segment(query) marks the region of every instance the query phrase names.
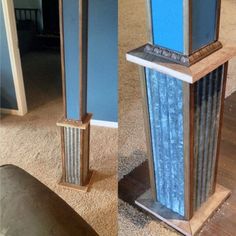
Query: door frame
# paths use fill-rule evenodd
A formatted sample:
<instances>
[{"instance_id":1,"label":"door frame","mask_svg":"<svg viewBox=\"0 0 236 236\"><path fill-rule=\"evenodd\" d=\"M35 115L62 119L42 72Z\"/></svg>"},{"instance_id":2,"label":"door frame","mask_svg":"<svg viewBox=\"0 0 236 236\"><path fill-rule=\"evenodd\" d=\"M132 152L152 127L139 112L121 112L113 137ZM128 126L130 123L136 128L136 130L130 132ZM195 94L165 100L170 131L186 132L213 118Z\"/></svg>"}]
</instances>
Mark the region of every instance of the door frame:
<instances>
[{"instance_id":1,"label":"door frame","mask_svg":"<svg viewBox=\"0 0 236 236\"><path fill-rule=\"evenodd\" d=\"M27 113L27 107L25 90L23 77L21 61L18 40L15 17L14 5L13 0L1 0L2 2L3 14L5 25L7 39L11 65L12 72L14 85L15 89L17 104L18 109L10 109L0 108L1 113L23 116Z\"/></svg>"}]
</instances>

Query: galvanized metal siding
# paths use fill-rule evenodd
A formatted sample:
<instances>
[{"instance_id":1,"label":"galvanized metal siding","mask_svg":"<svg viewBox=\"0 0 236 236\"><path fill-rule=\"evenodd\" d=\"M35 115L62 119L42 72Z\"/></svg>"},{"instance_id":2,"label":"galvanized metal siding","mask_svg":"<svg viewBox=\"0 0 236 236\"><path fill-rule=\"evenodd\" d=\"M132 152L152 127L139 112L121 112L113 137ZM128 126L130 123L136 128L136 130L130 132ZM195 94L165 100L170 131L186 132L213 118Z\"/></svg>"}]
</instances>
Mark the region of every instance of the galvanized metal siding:
<instances>
[{"instance_id":1,"label":"galvanized metal siding","mask_svg":"<svg viewBox=\"0 0 236 236\"><path fill-rule=\"evenodd\" d=\"M221 66L197 82L196 83L194 89L195 106L194 109L194 126L195 124L194 133L194 163L195 167L194 180L195 191L194 196L194 206L195 210L199 208L203 202L205 202L211 193L213 185L213 177L215 164L216 160L217 144L219 123L221 100L222 89L223 81L223 73L225 67Z\"/></svg>"},{"instance_id":2,"label":"galvanized metal siding","mask_svg":"<svg viewBox=\"0 0 236 236\"><path fill-rule=\"evenodd\" d=\"M81 184L80 175L80 129L76 128L65 127L64 129L65 145L65 169L66 175L65 173L66 182L72 184Z\"/></svg>"},{"instance_id":3,"label":"galvanized metal siding","mask_svg":"<svg viewBox=\"0 0 236 236\"><path fill-rule=\"evenodd\" d=\"M148 107L150 119L151 137L153 156L154 170L157 192L157 198L159 202L168 208L184 216L184 146L183 141L184 137L183 124L183 82L174 78L150 69L146 69L146 80L148 103Z\"/></svg>"}]
</instances>

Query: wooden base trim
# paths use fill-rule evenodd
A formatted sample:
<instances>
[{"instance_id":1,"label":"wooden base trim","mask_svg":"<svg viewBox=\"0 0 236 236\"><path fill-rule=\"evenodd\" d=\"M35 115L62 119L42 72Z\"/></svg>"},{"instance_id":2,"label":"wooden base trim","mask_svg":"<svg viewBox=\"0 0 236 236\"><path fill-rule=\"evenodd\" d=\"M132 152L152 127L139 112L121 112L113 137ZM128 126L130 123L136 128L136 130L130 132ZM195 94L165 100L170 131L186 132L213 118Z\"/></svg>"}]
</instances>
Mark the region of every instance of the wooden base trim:
<instances>
[{"instance_id":1,"label":"wooden base trim","mask_svg":"<svg viewBox=\"0 0 236 236\"><path fill-rule=\"evenodd\" d=\"M63 117L62 119L57 122L57 126L64 127L69 127L73 128L86 129L90 123L92 116L91 112L90 114L89 112L84 118L82 121L78 120L69 120Z\"/></svg>"},{"instance_id":2,"label":"wooden base trim","mask_svg":"<svg viewBox=\"0 0 236 236\"><path fill-rule=\"evenodd\" d=\"M126 59L129 61L144 67L146 67L160 72L192 84L201 79L209 73L211 72L228 61L236 55L236 47L228 45L224 45L221 49L218 50L201 60L189 67L184 66L170 61L160 57L153 54L148 53L144 50L146 45L138 48L131 51L126 54Z\"/></svg>"},{"instance_id":3,"label":"wooden base trim","mask_svg":"<svg viewBox=\"0 0 236 236\"><path fill-rule=\"evenodd\" d=\"M93 181L93 179L96 173L93 169L91 172L90 170L90 176L88 177L88 181L87 185L83 186L72 184L68 183L64 181L63 177L61 177L61 179L58 184L63 187L69 189L78 191L86 193L87 191L88 193L90 188L91 188Z\"/></svg>"},{"instance_id":4,"label":"wooden base trim","mask_svg":"<svg viewBox=\"0 0 236 236\"><path fill-rule=\"evenodd\" d=\"M157 218L161 220L173 228L177 230L187 236L193 236L197 234L201 229L209 218L213 215L226 200L230 195L231 191L220 185L217 185L215 193L199 208L190 221L183 219L183 217L175 213L163 206L159 203L153 201L150 194L150 190L146 192L135 201L137 205Z\"/></svg>"}]
</instances>

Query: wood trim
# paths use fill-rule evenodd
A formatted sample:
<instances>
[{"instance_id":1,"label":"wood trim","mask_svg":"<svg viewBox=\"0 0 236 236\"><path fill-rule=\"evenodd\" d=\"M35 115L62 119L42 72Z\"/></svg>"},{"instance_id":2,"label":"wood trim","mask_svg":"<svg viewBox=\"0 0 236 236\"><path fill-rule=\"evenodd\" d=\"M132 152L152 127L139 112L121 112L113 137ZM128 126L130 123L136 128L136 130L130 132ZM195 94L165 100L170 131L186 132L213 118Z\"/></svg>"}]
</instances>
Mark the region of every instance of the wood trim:
<instances>
[{"instance_id":1,"label":"wood trim","mask_svg":"<svg viewBox=\"0 0 236 236\"><path fill-rule=\"evenodd\" d=\"M86 114L87 112L87 63L88 43L88 1L86 0L79 0L79 76L80 76L79 80L80 88L80 118L79 118L81 121Z\"/></svg>"},{"instance_id":2,"label":"wood trim","mask_svg":"<svg viewBox=\"0 0 236 236\"><path fill-rule=\"evenodd\" d=\"M80 174L79 172L80 176L80 185L83 186L84 184L84 159L85 158L84 151L84 136L85 130L80 130Z\"/></svg>"},{"instance_id":3,"label":"wood trim","mask_svg":"<svg viewBox=\"0 0 236 236\"><path fill-rule=\"evenodd\" d=\"M24 116L27 112L27 107L25 91L24 84L22 69L20 55L18 44L18 39L16 25L15 18L15 14L13 0L2 0L3 14L5 25L7 38L8 46L10 57L11 66L13 77L13 79L16 95L18 110L18 115Z\"/></svg>"},{"instance_id":4,"label":"wood trim","mask_svg":"<svg viewBox=\"0 0 236 236\"><path fill-rule=\"evenodd\" d=\"M194 213L194 185L195 187L194 178L194 102L194 86L192 83L190 86L190 91L189 110L189 120L190 118L189 127L189 133L190 131L189 138L190 138L189 145L189 177L188 188L189 186L188 196L189 200L188 201L188 211L186 215L186 218L189 220L193 217Z\"/></svg>"},{"instance_id":5,"label":"wood trim","mask_svg":"<svg viewBox=\"0 0 236 236\"><path fill-rule=\"evenodd\" d=\"M192 0L189 0L189 55L192 54L193 51L192 46L192 36L193 38L192 33Z\"/></svg>"},{"instance_id":6,"label":"wood trim","mask_svg":"<svg viewBox=\"0 0 236 236\"><path fill-rule=\"evenodd\" d=\"M191 14L192 12L190 8L191 6L191 0L184 0L183 3L183 23L184 41L184 53L182 54L188 55L190 54L191 36L190 32L191 30Z\"/></svg>"},{"instance_id":7,"label":"wood trim","mask_svg":"<svg viewBox=\"0 0 236 236\"><path fill-rule=\"evenodd\" d=\"M60 120L57 122L57 126L68 127L75 128L86 129L88 126L92 117L92 115L93 114L89 113L84 117L84 120L83 121L71 120L65 119L64 117Z\"/></svg>"},{"instance_id":8,"label":"wood trim","mask_svg":"<svg viewBox=\"0 0 236 236\"><path fill-rule=\"evenodd\" d=\"M148 103L147 99L146 82L145 70L143 67L139 67L140 77L141 87L143 106L144 126L145 128L147 152L149 168L149 172L151 191L153 199L153 200L157 201L157 188L155 178L154 166L153 157L152 146L150 126L149 118Z\"/></svg>"},{"instance_id":9,"label":"wood trim","mask_svg":"<svg viewBox=\"0 0 236 236\"><path fill-rule=\"evenodd\" d=\"M65 56L64 39L64 26L63 17L64 19L63 10L63 0L59 0L59 16L60 34L60 42L61 60L61 67L62 85L63 103L63 116L66 117L67 117L67 113L66 98L66 91L65 66Z\"/></svg>"},{"instance_id":10,"label":"wood trim","mask_svg":"<svg viewBox=\"0 0 236 236\"><path fill-rule=\"evenodd\" d=\"M87 185L89 176L89 147L90 129L90 125L89 123L87 128L80 131L80 185L83 186Z\"/></svg>"},{"instance_id":11,"label":"wood trim","mask_svg":"<svg viewBox=\"0 0 236 236\"><path fill-rule=\"evenodd\" d=\"M65 140L64 131L64 127L62 127L60 128L61 132L61 152L62 168L62 180L64 181L66 180L66 176L65 163Z\"/></svg>"},{"instance_id":12,"label":"wood trim","mask_svg":"<svg viewBox=\"0 0 236 236\"><path fill-rule=\"evenodd\" d=\"M86 165L86 167L85 172L86 170L85 184L87 184L89 179L88 180L89 176L89 172L90 158L90 133L91 129L90 128L90 124L89 124L87 129L85 131L85 141L84 145L85 149L84 152L85 158L84 158L86 163L85 163Z\"/></svg>"},{"instance_id":13,"label":"wood trim","mask_svg":"<svg viewBox=\"0 0 236 236\"><path fill-rule=\"evenodd\" d=\"M62 177L58 184L63 187L68 189L75 190L86 193L87 192L89 192L89 190L92 185L94 176L96 175L96 171L92 170L89 172L87 184L83 186L72 184L68 183L63 180L63 179Z\"/></svg>"},{"instance_id":14,"label":"wood trim","mask_svg":"<svg viewBox=\"0 0 236 236\"><path fill-rule=\"evenodd\" d=\"M220 185L216 185L216 192L201 206L190 220L184 220L179 217L172 211L163 206L157 202L153 202L149 195L148 191L138 198L135 202L139 207L148 212L168 225L177 230L185 235L190 236L198 235L197 234L202 228L206 223L221 206L227 199L231 194L230 190L227 189Z\"/></svg>"},{"instance_id":15,"label":"wood trim","mask_svg":"<svg viewBox=\"0 0 236 236\"><path fill-rule=\"evenodd\" d=\"M199 80L209 73L223 64L228 61L236 55L236 47L234 46L225 45L220 49L193 65L189 67L184 66L159 57L145 52L146 45L142 46L129 52L126 55L127 60L131 62L135 63L141 66L150 68L166 74L181 80L192 84Z\"/></svg>"},{"instance_id":16,"label":"wood trim","mask_svg":"<svg viewBox=\"0 0 236 236\"><path fill-rule=\"evenodd\" d=\"M216 158L216 162L215 167L213 171L214 171L213 178L213 192L211 193L214 193L216 189L217 177L218 167L219 159L220 149L221 137L223 122L224 107L224 103L226 87L227 80L228 68L228 63L227 61L224 65L223 84L222 88L221 103L219 123L219 127L218 136L217 145Z\"/></svg>"},{"instance_id":17,"label":"wood trim","mask_svg":"<svg viewBox=\"0 0 236 236\"><path fill-rule=\"evenodd\" d=\"M155 43L153 41L153 35L152 20L152 10L151 3L150 1L152 0L146 0L146 4L147 20L147 32L148 40L151 44Z\"/></svg>"},{"instance_id":18,"label":"wood trim","mask_svg":"<svg viewBox=\"0 0 236 236\"><path fill-rule=\"evenodd\" d=\"M219 39L220 25L221 9L221 0L218 0L217 13L216 28L216 35L215 38L216 36L216 41Z\"/></svg>"}]
</instances>

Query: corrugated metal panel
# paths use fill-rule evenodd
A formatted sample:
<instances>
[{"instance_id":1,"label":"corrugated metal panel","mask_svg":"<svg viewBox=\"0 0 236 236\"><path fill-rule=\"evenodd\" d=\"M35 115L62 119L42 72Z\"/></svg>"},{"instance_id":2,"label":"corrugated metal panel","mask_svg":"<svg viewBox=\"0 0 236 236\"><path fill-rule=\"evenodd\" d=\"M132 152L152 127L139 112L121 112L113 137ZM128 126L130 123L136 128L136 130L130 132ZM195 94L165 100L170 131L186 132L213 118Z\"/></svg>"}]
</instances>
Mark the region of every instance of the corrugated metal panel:
<instances>
[{"instance_id":1,"label":"corrugated metal panel","mask_svg":"<svg viewBox=\"0 0 236 236\"><path fill-rule=\"evenodd\" d=\"M195 210L199 208L203 202L205 202L211 193L212 189L212 185L214 169L216 158L217 145L219 122L221 99L223 80L223 65L200 80L195 84L194 91L195 102L194 113L195 120L194 121L195 126L194 135L194 163L195 167L194 180L195 187L194 200L194 206Z\"/></svg>"},{"instance_id":2,"label":"corrugated metal panel","mask_svg":"<svg viewBox=\"0 0 236 236\"><path fill-rule=\"evenodd\" d=\"M65 163L66 181L67 183L76 184L80 184L81 180L80 179L80 129L74 128L66 127L64 128L65 146Z\"/></svg>"},{"instance_id":3,"label":"corrugated metal panel","mask_svg":"<svg viewBox=\"0 0 236 236\"><path fill-rule=\"evenodd\" d=\"M146 79L149 115L150 119L151 137L155 177L157 192L157 198L159 202L168 208L184 216L184 153L183 138L184 140L183 121L184 117L183 110L183 82L174 78L150 69L146 69Z\"/></svg>"}]
</instances>

